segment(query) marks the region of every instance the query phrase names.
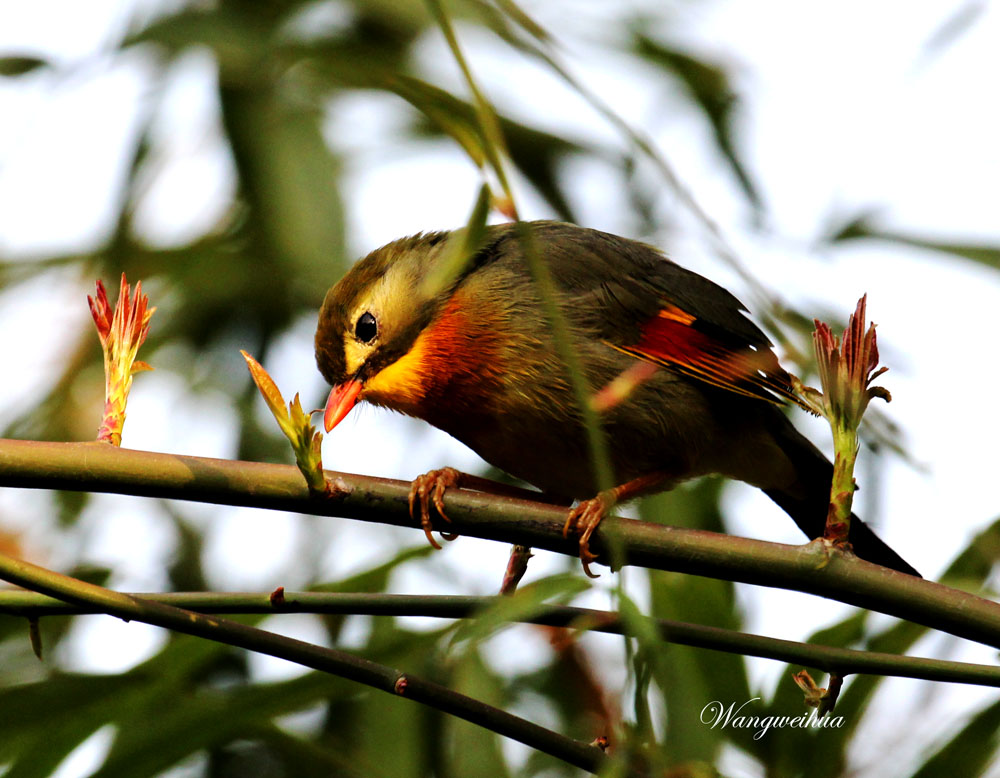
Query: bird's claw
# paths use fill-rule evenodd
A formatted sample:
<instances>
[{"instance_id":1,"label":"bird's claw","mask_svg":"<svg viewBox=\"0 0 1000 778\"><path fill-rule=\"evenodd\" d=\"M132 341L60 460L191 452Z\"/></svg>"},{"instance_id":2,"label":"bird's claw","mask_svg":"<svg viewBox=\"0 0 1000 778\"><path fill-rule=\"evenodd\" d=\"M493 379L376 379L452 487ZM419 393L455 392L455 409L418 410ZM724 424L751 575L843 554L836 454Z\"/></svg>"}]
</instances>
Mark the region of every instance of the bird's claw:
<instances>
[{"instance_id":1,"label":"bird's claw","mask_svg":"<svg viewBox=\"0 0 1000 778\"><path fill-rule=\"evenodd\" d=\"M433 538L430 509L432 503L441 519L451 522L445 512L443 499L447 488L460 486L463 473L453 468L448 467L430 471L417 477L412 483L408 497L410 518L415 519L415 509L419 503L420 523L430 544L436 549L441 550L441 545ZM448 541L454 540L458 535L449 533L441 533L442 538Z\"/></svg>"},{"instance_id":2,"label":"bird's claw","mask_svg":"<svg viewBox=\"0 0 1000 778\"><path fill-rule=\"evenodd\" d=\"M603 519L610 505L607 499L601 494L596 497L582 502L570 510L563 531L563 536L568 537L571 529L579 534L579 555L585 574L591 578L601 577L591 571L590 566L598 557L590 551L589 542L592 535Z\"/></svg>"}]
</instances>

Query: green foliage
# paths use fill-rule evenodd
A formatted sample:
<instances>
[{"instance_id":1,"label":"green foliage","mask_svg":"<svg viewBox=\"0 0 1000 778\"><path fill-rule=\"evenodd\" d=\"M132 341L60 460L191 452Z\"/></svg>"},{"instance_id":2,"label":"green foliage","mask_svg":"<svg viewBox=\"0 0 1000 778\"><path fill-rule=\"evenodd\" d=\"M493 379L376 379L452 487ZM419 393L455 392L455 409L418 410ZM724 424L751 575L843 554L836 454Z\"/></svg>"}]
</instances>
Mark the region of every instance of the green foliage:
<instances>
[{"instance_id":1,"label":"green foliage","mask_svg":"<svg viewBox=\"0 0 1000 778\"><path fill-rule=\"evenodd\" d=\"M19 76L32 72L45 67L47 63L43 60L36 57L28 56L8 56L6 57L0 57L0 76L8 77Z\"/></svg>"},{"instance_id":2,"label":"green foliage","mask_svg":"<svg viewBox=\"0 0 1000 778\"><path fill-rule=\"evenodd\" d=\"M712 701L746 701L752 697L745 665L740 656L675 645L664 645L658 639L652 648L660 658L662 669L658 679L668 712L664 749L673 765L696 763L713 764L727 738L725 731L705 726L702 721L702 709ZM653 616L663 619L692 622L733 629L742 628L742 616L735 598L734 586L728 582L659 571L649 571L649 590ZM694 529L724 531L718 505L722 482L717 479L706 479L690 488L682 488L646 499L642 504L642 515L652 520L655 516ZM737 729L729 732L739 740L747 733Z\"/></svg>"},{"instance_id":3,"label":"green foliage","mask_svg":"<svg viewBox=\"0 0 1000 778\"><path fill-rule=\"evenodd\" d=\"M667 163L561 65L554 39L511 0L462 0L430 6L419 0L359 0L337 4L343 19L326 29L310 16L328 4L295 0L273 3L226 1L174 5L109 51L111 58L143 54L158 81L167 79L190 52L208 53L217 69L218 127L234 168L233 194L210 229L180 245L149 245L134 219L162 151L156 89L131 149L114 229L96 250L22 260L0 256L0 284L7 291L60 272L87 282L127 274L144 282L159 310L143 356L161 371L176 374L192 392L232 398L240 429L230 454L249 459L288 460L287 446L273 425L259 426L253 410L260 403L235 354L241 346L266 361L278 341L318 308L325 290L353 260L346 158L329 139L327 122L344 96L385 96L405 110L399 145L444 138L477 169L515 172L556 216L572 221L575 185L564 163L577 158L612 169L623 196L642 206L652 232L651 191L678 186ZM262 681L240 651L192 638L172 635L154 656L125 672L84 675L63 668L77 619L46 616L40 625L46 663L32 657L24 620L0 616L0 770L5 778L47 777L79 745L104 726L114 728L113 746L96 776L153 776L186 762L192 775L392 776L572 776L579 772L539 752L515 767L495 733L405 700L314 671L281 681ZM728 747L738 748L770 776L841 775L850 769L847 750L882 682L876 676L849 679L836 709L849 726L817 732L777 728L758 741L748 729L707 727L700 713L711 700L739 703L761 695L760 715L797 715L805 710L789 666L769 694L754 690L746 661L735 655L667 644L653 628L647 616L741 629L745 620L732 583L653 571L640 583L648 614L621 592L619 603L627 625L626 672L608 666L611 643L577 639L565 630L529 628L550 640L551 650L536 667L502 674L488 659L507 619L580 594L583 579L558 575L537 581L458 627L445 623L419 629L390 617L371 618L364 636L348 635L349 616L315 616L332 645L350 638L358 655L439 681L489 704L518 711L583 741L610 734L620 756L633 755L671 775L711 775ZM439 25L462 36L471 30L565 82L622 133L622 149L574 139L488 107L435 81L418 57L420 43L440 34ZM750 209L764 210L756 175L740 154L737 84L730 67L623 21L611 32L614 52L666 74L710 125L711 152L727 165ZM100 417L100 349L90 330L68 334L59 372L31 406L2 431L4 436L59 440L91 438ZM993 703L970 715L914 775L976 775L996 756L1000 708ZM706 480L642 502L643 518L721 532L720 481ZM163 575L175 589L206 589L204 528L175 506L158 506L173 527L177 545ZM927 632L908 623L875 630L862 613L815 633L815 643L903 652ZM1000 269L997 247L943 243L880 228L866 215L832 231L829 243L874 239L943 252ZM336 581L309 582L318 591L385 592L407 563L435 564L429 548L389 548L388 560ZM978 537L947 573L946 580L978 591L1000 555L1000 523ZM71 549L80 546L80 517L92 501L78 493L61 493L52 499L53 533ZM486 183L470 194L468 232L451 272L464 261L486 221L493 194ZM807 316L776 306L755 311L782 338L812 328ZM54 69L41 58L0 56L0 78L41 79ZM635 173L648 156L659 173L652 186ZM79 568L75 575L104 583L110 571Z\"/></svg>"},{"instance_id":4,"label":"green foliage","mask_svg":"<svg viewBox=\"0 0 1000 778\"><path fill-rule=\"evenodd\" d=\"M931 778L942 775L985 775L988 767L996 761L996 754L1000 744L1000 701L986 707L974 715L965 727L935 753L913 774L913 778Z\"/></svg>"},{"instance_id":5,"label":"green foliage","mask_svg":"<svg viewBox=\"0 0 1000 778\"><path fill-rule=\"evenodd\" d=\"M636 53L683 84L690 93L692 99L704 113L712 128L715 142L731 168L749 202L758 210L762 208L760 197L752 178L738 152L737 139L733 118L734 111L738 106L736 91L730 82L730 75L723 67L703 60L658 41L641 31L644 26L641 21L636 26L633 45Z\"/></svg>"},{"instance_id":6,"label":"green foliage","mask_svg":"<svg viewBox=\"0 0 1000 778\"><path fill-rule=\"evenodd\" d=\"M1000 270L1000 246L961 244L931 239L879 227L872 214L865 213L832 230L827 241L834 243L861 240L878 240L956 256Z\"/></svg>"}]
</instances>

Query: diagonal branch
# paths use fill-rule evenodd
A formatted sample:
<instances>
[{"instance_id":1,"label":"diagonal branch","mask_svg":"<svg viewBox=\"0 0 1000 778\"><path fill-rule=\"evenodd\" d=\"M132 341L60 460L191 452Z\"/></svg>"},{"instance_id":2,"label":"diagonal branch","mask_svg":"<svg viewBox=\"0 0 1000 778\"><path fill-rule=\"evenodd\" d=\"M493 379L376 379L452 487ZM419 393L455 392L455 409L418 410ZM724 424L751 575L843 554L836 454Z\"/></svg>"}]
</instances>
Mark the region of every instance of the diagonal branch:
<instances>
[{"instance_id":1,"label":"diagonal branch","mask_svg":"<svg viewBox=\"0 0 1000 778\"><path fill-rule=\"evenodd\" d=\"M651 620L665 642L798 664L842 676L861 673L1000 687L1000 667L995 666L834 647L744 633L733 630L670 620ZM136 594L132 596L205 614L274 614L307 613L332 615L415 616L454 619L473 618L504 598L498 597L405 595L373 593L283 592L279 604L267 593L172 592ZM533 615L513 615L513 622L624 635L624 621L613 612L563 605L541 605ZM106 612L98 606L71 605L52 597L28 591L0 591L0 614L30 618L60 615L100 614Z\"/></svg>"},{"instance_id":2,"label":"diagonal branch","mask_svg":"<svg viewBox=\"0 0 1000 778\"><path fill-rule=\"evenodd\" d=\"M438 684L343 651L318 646L212 615L206 615L147 598L118 592L76 579L0 554L0 578L80 607L97 607L102 612L127 620L133 620L212 640L291 661L313 669L350 679L395 695L411 699L484 727L596 774L610 762L600 749L562 735Z\"/></svg>"},{"instance_id":3,"label":"diagonal branch","mask_svg":"<svg viewBox=\"0 0 1000 778\"><path fill-rule=\"evenodd\" d=\"M624 519L604 521L596 533L593 547L604 555L608 541L619 543L627 564L804 592L875 610L1000 649L1000 604L936 583L892 571L815 544L793 546ZM0 440L0 486L106 492L272 509L346 518L418 528L408 511L408 482L328 472L333 494L325 499L312 497L296 467L125 450L94 443L58 443ZM566 513L559 507L465 490L450 490L445 500L451 522L444 529L476 537L529 546L577 556L577 542L562 536Z\"/></svg>"}]
</instances>

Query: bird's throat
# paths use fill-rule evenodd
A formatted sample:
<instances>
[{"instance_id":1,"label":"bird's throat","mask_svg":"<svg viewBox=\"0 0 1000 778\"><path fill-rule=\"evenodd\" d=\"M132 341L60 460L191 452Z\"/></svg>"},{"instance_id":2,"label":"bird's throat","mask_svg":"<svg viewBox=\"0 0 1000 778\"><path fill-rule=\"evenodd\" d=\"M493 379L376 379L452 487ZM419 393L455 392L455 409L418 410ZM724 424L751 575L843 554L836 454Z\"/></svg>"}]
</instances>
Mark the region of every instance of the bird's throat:
<instances>
[{"instance_id":1,"label":"bird's throat","mask_svg":"<svg viewBox=\"0 0 1000 778\"><path fill-rule=\"evenodd\" d=\"M440 315L419 334L408 352L367 381L361 399L434 423L442 411L453 413L462 409L481 408L493 398L498 371L497 355L498 345L496 328L482 309L471 311L464 305L461 293L456 293L446 305Z\"/></svg>"},{"instance_id":2,"label":"bird's throat","mask_svg":"<svg viewBox=\"0 0 1000 778\"><path fill-rule=\"evenodd\" d=\"M425 396L427 387L426 368L426 357L427 347L425 335L423 332L414 342L409 351L366 381L361 397L368 402L414 416L420 416L419 410Z\"/></svg>"}]
</instances>

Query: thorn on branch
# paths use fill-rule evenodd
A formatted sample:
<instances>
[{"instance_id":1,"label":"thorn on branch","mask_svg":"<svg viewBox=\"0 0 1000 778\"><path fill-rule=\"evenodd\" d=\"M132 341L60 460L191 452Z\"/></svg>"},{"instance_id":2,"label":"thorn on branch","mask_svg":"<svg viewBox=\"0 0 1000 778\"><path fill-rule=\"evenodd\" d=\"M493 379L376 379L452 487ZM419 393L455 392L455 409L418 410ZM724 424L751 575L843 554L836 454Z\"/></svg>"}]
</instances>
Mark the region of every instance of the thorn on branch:
<instances>
[{"instance_id":1,"label":"thorn on branch","mask_svg":"<svg viewBox=\"0 0 1000 778\"><path fill-rule=\"evenodd\" d=\"M529 561L532 556L531 549L527 546L516 544L512 546L506 570L500 587L499 594L504 595L513 595L520 581L526 572Z\"/></svg>"},{"instance_id":2,"label":"thorn on branch","mask_svg":"<svg viewBox=\"0 0 1000 778\"><path fill-rule=\"evenodd\" d=\"M605 735L601 735L594 739L589 745L597 748L604 752L608 750L610 743L609 738Z\"/></svg>"},{"instance_id":3,"label":"thorn on branch","mask_svg":"<svg viewBox=\"0 0 1000 778\"><path fill-rule=\"evenodd\" d=\"M43 645L40 630L40 619L36 616L28 618L29 638L30 643L33 653L39 661L43 661Z\"/></svg>"},{"instance_id":4,"label":"thorn on branch","mask_svg":"<svg viewBox=\"0 0 1000 778\"><path fill-rule=\"evenodd\" d=\"M343 498L349 496L354 492L354 488L341 477L337 477L332 480L327 480L327 496L330 498Z\"/></svg>"},{"instance_id":5,"label":"thorn on branch","mask_svg":"<svg viewBox=\"0 0 1000 778\"><path fill-rule=\"evenodd\" d=\"M823 716L833 711L840 694L843 685L844 679L842 675L831 673L827 693L821 702L818 709L818 715Z\"/></svg>"},{"instance_id":6,"label":"thorn on branch","mask_svg":"<svg viewBox=\"0 0 1000 778\"><path fill-rule=\"evenodd\" d=\"M408 678L404 675L400 675L395 682L393 690L396 695L405 696L406 691L408 684Z\"/></svg>"}]
</instances>

